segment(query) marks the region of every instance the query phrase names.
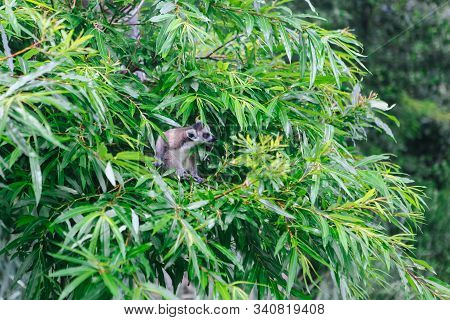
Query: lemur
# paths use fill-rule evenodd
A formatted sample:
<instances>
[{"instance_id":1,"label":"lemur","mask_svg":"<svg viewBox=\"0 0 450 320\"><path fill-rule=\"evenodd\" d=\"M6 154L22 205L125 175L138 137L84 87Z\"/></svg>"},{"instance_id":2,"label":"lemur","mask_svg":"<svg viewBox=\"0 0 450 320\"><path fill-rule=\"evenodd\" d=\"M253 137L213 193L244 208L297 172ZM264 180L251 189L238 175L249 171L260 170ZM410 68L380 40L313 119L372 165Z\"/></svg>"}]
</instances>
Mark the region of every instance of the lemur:
<instances>
[{"instance_id":1,"label":"lemur","mask_svg":"<svg viewBox=\"0 0 450 320\"><path fill-rule=\"evenodd\" d=\"M162 136L158 137L156 144L156 166L163 166L168 169L175 169L177 176L181 178L190 175L196 182L200 183L204 180L198 175L197 166L197 156L193 149L198 145L205 144L210 145L216 141L215 135L211 134L209 126L205 125L198 120L194 125L187 127L171 129L163 133L167 140L164 140Z\"/></svg>"}]
</instances>

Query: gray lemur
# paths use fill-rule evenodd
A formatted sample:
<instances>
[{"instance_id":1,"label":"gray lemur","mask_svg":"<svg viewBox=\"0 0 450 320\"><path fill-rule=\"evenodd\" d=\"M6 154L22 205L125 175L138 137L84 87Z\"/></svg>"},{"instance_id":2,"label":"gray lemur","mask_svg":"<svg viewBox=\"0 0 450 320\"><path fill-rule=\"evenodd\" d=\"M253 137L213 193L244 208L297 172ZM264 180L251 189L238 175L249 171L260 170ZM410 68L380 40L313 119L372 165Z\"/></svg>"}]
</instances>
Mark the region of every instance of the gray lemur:
<instances>
[{"instance_id":1,"label":"gray lemur","mask_svg":"<svg viewBox=\"0 0 450 320\"><path fill-rule=\"evenodd\" d=\"M193 148L199 145L204 144L210 145L217 140L211 133L209 127L198 120L194 125L187 127L170 129L164 133L166 140L159 136L156 143L156 152L157 166L164 165L165 168L170 169L175 169L178 176L183 177L190 175L195 181L200 183L204 180L198 175L196 155Z\"/></svg>"}]
</instances>

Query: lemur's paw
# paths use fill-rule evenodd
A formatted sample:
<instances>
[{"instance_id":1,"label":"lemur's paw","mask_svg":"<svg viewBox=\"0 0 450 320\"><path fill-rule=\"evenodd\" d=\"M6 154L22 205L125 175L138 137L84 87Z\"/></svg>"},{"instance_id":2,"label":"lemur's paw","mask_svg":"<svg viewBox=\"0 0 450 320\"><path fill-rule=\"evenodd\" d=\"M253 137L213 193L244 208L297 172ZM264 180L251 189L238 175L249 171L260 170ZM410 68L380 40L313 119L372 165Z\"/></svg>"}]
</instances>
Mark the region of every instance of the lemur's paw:
<instances>
[{"instance_id":1,"label":"lemur's paw","mask_svg":"<svg viewBox=\"0 0 450 320\"><path fill-rule=\"evenodd\" d=\"M196 183L201 183L205 180L204 179L198 176L192 176L192 177Z\"/></svg>"},{"instance_id":2,"label":"lemur's paw","mask_svg":"<svg viewBox=\"0 0 450 320\"><path fill-rule=\"evenodd\" d=\"M177 169L176 172L176 174L180 180L181 179L186 178L188 176L188 172L186 170L182 169Z\"/></svg>"}]
</instances>

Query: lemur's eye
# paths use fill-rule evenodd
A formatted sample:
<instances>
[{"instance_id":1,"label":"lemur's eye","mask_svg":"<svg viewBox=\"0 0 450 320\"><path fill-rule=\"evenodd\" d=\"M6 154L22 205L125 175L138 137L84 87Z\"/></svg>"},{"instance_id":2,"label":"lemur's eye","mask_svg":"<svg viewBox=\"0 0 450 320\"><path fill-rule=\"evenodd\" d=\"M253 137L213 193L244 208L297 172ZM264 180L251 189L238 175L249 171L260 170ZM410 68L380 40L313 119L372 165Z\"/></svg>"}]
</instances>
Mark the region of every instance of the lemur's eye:
<instances>
[{"instance_id":1,"label":"lemur's eye","mask_svg":"<svg viewBox=\"0 0 450 320\"><path fill-rule=\"evenodd\" d=\"M204 139L208 139L210 136L210 134L208 133L204 133L203 136Z\"/></svg>"},{"instance_id":2,"label":"lemur's eye","mask_svg":"<svg viewBox=\"0 0 450 320\"><path fill-rule=\"evenodd\" d=\"M194 138L195 135L193 133L189 132L188 135L189 138Z\"/></svg>"}]
</instances>

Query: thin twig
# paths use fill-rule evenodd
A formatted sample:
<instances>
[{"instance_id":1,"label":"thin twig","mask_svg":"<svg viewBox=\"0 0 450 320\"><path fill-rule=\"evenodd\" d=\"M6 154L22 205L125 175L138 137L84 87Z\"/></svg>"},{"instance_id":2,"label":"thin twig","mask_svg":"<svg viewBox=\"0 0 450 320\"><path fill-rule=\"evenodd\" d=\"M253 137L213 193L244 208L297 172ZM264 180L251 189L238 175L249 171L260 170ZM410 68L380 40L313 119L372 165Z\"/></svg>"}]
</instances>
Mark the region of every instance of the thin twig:
<instances>
[{"instance_id":1,"label":"thin twig","mask_svg":"<svg viewBox=\"0 0 450 320\"><path fill-rule=\"evenodd\" d=\"M6 60L10 58L12 58L25 52L39 45L44 40L39 40L41 41L36 42L29 46L11 55L3 57L0 57L0 61Z\"/></svg>"},{"instance_id":2,"label":"thin twig","mask_svg":"<svg viewBox=\"0 0 450 320\"><path fill-rule=\"evenodd\" d=\"M217 60L217 58L213 58L212 55L218 51L225 47L232 42L241 37L245 35L241 34L237 34L239 35L236 35L229 40L211 51L206 55L205 56L197 57L197 59L210 59Z\"/></svg>"},{"instance_id":3,"label":"thin twig","mask_svg":"<svg viewBox=\"0 0 450 320\"><path fill-rule=\"evenodd\" d=\"M247 180L243 183L232 188L222 193L215 196L214 199L215 200L217 200L233 192L242 188L250 186L253 182L254 181L249 181Z\"/></svg>"}]
</instances>

